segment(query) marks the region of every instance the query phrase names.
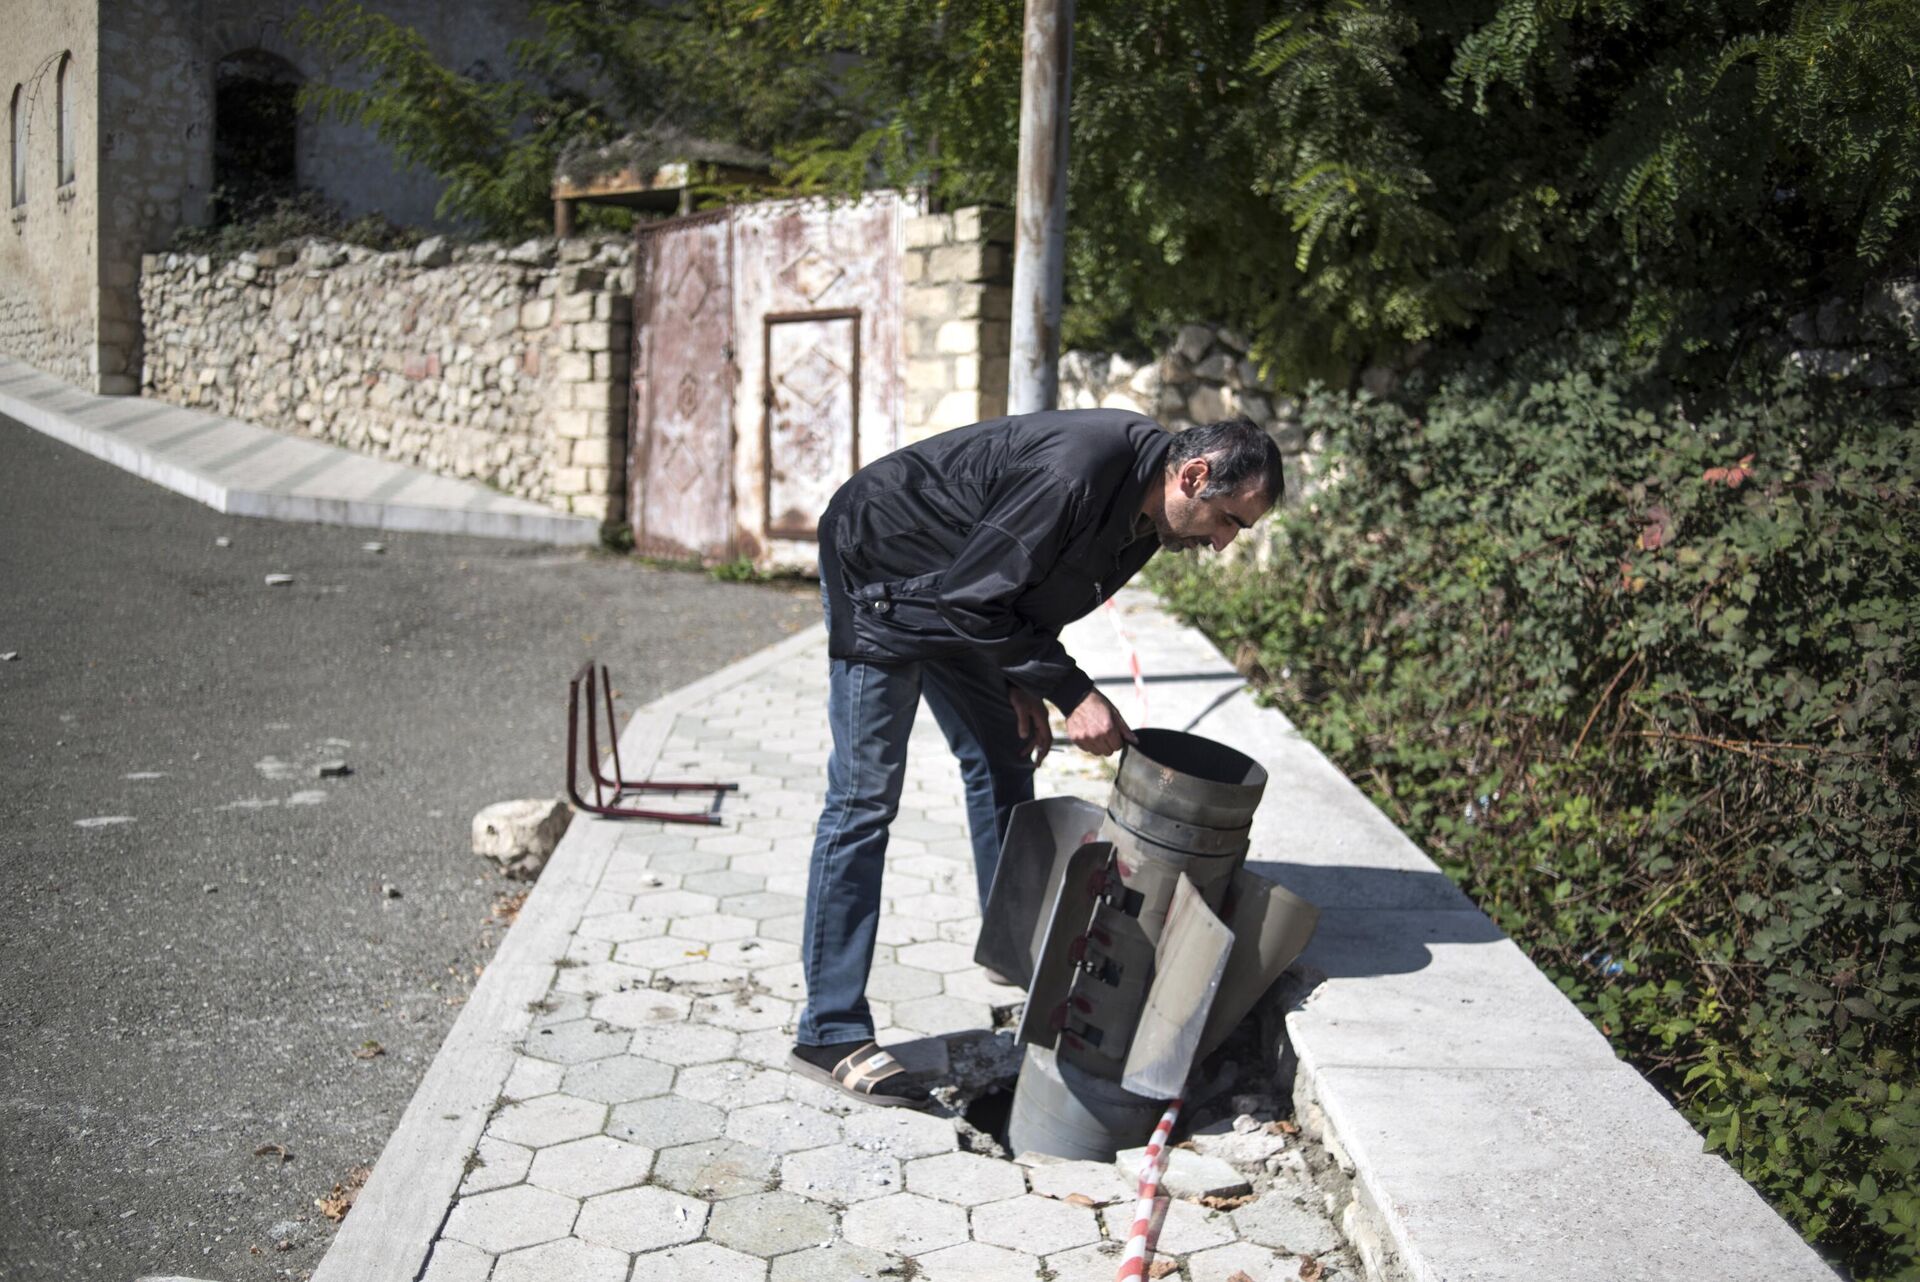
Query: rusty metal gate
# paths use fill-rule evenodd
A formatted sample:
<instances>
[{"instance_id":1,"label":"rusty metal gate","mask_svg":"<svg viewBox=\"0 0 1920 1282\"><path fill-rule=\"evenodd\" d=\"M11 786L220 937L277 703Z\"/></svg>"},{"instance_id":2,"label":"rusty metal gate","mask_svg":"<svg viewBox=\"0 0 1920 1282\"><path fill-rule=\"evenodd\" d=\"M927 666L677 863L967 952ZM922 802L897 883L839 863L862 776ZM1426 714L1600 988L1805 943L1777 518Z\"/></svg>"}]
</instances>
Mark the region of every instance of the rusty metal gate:
<instances>
[{"instance_id":1,"label":"rusty metal gate","mask_svg":"<svg viewBox=\"0 0 1920 1282\"><path fill-rule=\"evenodd\" d=\"M817 519L834 491L859 465L895 448L903 393L899 249L905 200L887 191L841 206L813 200L768 202L643 226L637 246L629 506L638 548L646 554L812 567Z\"/></svg>"}]
</instances>

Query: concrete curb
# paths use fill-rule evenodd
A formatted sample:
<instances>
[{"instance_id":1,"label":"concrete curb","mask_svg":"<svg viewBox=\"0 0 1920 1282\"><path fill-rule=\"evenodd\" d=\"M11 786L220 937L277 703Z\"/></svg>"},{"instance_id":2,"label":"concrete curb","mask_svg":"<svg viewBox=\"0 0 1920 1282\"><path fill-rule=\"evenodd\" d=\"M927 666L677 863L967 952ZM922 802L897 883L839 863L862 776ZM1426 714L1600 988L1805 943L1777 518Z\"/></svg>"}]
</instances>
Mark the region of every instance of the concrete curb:
<instances>
[{"instance_id":1,"label":"concrete curb","mask_svg":"<svg viewBox=\"0 0 1920 1282\"><path fill-rule=\"evenodd\" d=\"M275 520L413 532L456 534L571 545L595 545L599 540L599 523L491 491L475 483L455 481L245 422L136 397L97 397L0 355L0 413L91 456L224 513ZM279 452L277 475L263 475L248 465L223 471L204 455L203 440L190 448L164 449L167 438L204 436L219 441L223 453L250 455ZM431 492L435 501L415 501L404 497L408 490ZM323 482L318 475L331 472L336 479Z\"/></svg>"},{"instance_id":2,"label":"concrete curb","mask_svg":"<svg viewBox=\"0 0 1920 1282\"><path fill-rule=\"evenodd\" d=\"M612 821L579 814L569 828L440 1049L311 1282L413 1282L464 1178L466 1160L476 1147L514 1061L514 1049L535 1017L528 1006L545 996L615 845L660 833L664 825ZM810 628L653 701L634 714L621 736L622 765L630 776L644 776L659 755L677 715L721 690L823 647L824 636Z\"/></svg>"},{"instance_id":3,"label":"concrete curb","mask_svg":"<svg viewBox=\"0 0 1920 1282\"><path fill-rule=\"evenodd\" d=\"M1259 707L1218 650L1140 591L1120 596L1115 627L1094 617L1072 625L1064 640L1089 671L1128 673L1127 634L1145 672L1153 724L1188 729L1225 741L1262 762L1273 781L1253 825L1253 866L1322 907L1320 929L1301 963L1304 998L1286 1018L1297 1061L1296 1111L1354 1180L1341 1225L1375 1279L1619 1282L1629 1279L1833 1279L1831 1268L1700 1137L1428 857L1276 709ZM1136 705L1130 675L1099 682L1125 714Z\"/></svg>"}]
</instances>

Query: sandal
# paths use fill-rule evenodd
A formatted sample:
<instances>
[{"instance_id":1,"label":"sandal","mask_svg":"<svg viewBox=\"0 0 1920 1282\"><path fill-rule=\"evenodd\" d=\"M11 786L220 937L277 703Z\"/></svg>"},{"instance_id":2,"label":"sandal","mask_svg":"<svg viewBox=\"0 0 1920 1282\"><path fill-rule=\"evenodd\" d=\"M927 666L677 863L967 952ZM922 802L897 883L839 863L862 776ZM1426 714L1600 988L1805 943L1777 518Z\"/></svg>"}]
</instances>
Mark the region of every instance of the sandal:
<instances>
[{"instance_id":1,"label":"sandal","mask_svg":"<svg viewBox=\"0 0 1920 1282\"><path fill-rule=\"evenodd\" d=\"M884 1106L926 1109L934 1102L929 1093L898 1060L872 1040L817 1047L796 1045L789 1057L789 1067L804 1076L837 1089L866 1102Z\"/></svg>"}]
</instances>

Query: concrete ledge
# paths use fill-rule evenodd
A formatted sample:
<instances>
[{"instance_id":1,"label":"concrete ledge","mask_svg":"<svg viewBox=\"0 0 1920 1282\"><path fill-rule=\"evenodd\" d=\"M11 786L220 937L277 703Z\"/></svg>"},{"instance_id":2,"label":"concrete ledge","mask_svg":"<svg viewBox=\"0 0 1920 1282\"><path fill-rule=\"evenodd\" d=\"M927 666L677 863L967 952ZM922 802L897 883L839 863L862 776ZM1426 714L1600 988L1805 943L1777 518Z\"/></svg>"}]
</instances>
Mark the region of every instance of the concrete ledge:
<instances>
[{"instance_id":1,"label":"concrete ledge","mask_svg":"<svg viewBox=\"0 0 1920 1282\"><path fill-rule=\"evenodd\" d=\"M578 814L561 841L435 1057L346 1219L313 1276L313 1282L414 1282L464 1177L466 1159L475 1149L515 1059L515 1049L533 1021L532 1005L545 997L616 844L660 833L666 825L612 821ZM646 777L681 710L701 706L711 693L805 654L820 645L820 637L811 628L653 701L635 713L620 736L623 767L632 777Z\"/></svg>"},{"instance_id":2,"label":"concrete ledge","mask_svg":"<svg viewBox=\"0 0 1920 1282\"><path fill-rule=\"evenodd\" d=\"M197 410L135 397L97 397L5 356L0 356L0 413L117 467L225 513L276 520L400 531L458 534L586 546L599 541L599 523L493 491L478 483L447 478L331 445Z\"/></svg>"},{"instance_id":3,"label":"concrete ledge","mask_svg":"<svg viewBox=\"0 0 1920 1282\"><path fill-rule=\"evenodd\" d=\"M1261 761L1273 780L1252 828L1254 866L1322 907L1321 926L1301 965L1308 994L1286 1021L1299 1066L1294 1092L1301 1117L1353 1175L1354 1196L1342 1223L1375 1279L1625 1282L1632 1279L1833 1279L1832 1270L1631 1067L1618 1060L1604 1037L1409 839L1276 710L1259 707L1215 647L1132 589L1066 632L1066 645L1130 720L1140 703L1129 671L1128 642L1140 655L1150 722L1220 738Z\"/></svg>"}]
</instances>

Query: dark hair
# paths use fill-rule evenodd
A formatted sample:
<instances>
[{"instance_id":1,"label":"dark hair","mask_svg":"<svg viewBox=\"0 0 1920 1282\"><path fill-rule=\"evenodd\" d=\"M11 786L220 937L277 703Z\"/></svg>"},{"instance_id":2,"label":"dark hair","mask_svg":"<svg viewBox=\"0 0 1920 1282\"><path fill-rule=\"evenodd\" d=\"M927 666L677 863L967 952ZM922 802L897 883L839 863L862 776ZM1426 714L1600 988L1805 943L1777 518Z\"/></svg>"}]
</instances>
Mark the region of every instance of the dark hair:
<instances>
[{"instance_id":1,"label":"dark hair","mask_svg":"<svg viewBox=\"0 0 1920 1282\"><path fill-rule=\"evenodd\" d=\"M1255 481L1261 484L1270 503L1278 503L1285 495L1285 481L1280 450L1265 430L1247 418L1240 417L1194 427L1175 434L1167 459L1167 467L1175 471L1191 459L1204 457L1210 464L1208 484L1199 497L1215 497L1234 494Z\"/></svg>"}]
</instances>

